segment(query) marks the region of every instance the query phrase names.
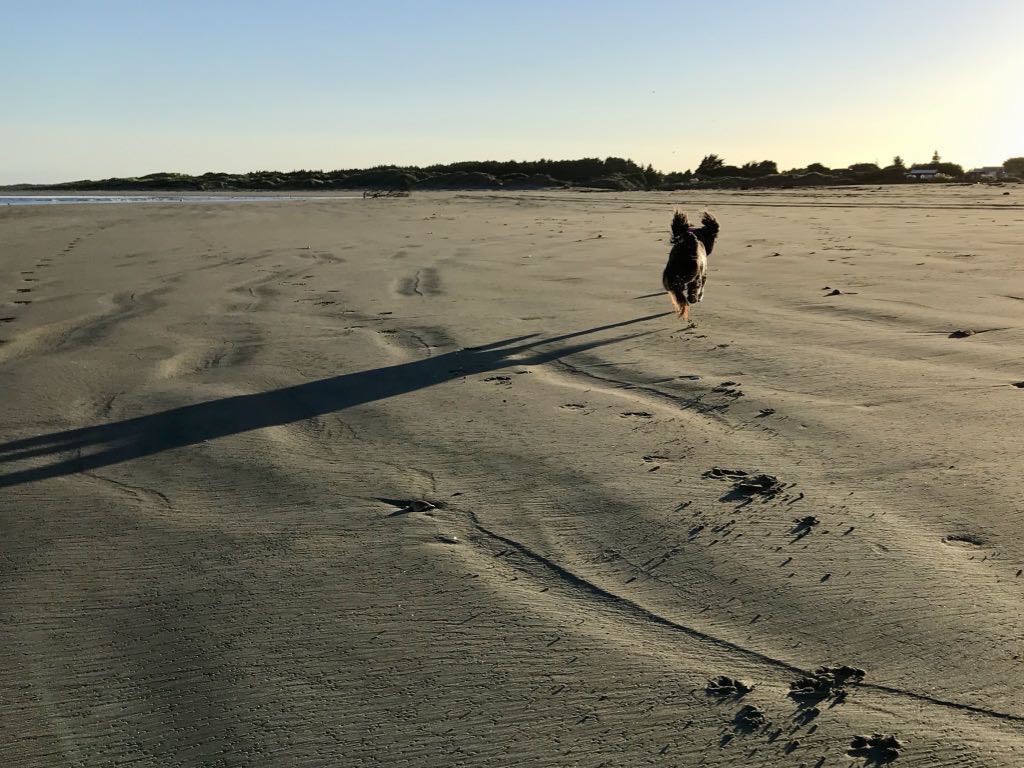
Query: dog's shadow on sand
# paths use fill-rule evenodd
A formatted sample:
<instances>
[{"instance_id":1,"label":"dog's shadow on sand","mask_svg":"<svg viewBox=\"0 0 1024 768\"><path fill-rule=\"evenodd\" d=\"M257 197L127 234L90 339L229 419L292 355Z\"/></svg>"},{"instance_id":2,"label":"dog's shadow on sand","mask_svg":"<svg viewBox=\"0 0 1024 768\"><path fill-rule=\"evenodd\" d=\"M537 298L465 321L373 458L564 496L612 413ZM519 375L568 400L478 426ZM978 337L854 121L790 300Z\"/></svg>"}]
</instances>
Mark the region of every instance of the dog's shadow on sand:
<instances>
[{"instance_id":1,"label":"dog's shadow on sand","mask_svg":"<svg viewBox=\"0 0 1024 768\"><path fill-rule=\"evenodd\" d=\"M253 430L287 424L420 390L466 375L494 371L512 365L538 365L574 354L646 335L649 331L564 344L570 340L667 316L671 313L659 313L544 339L533 334L454 351L416 361L342 375L255 394L235 396L188 405L122 421L10 441L0 445L0 466L40 458L49 463L0 474L0 488L93 470L161 452Z\"/></svg>"}]
</instances>

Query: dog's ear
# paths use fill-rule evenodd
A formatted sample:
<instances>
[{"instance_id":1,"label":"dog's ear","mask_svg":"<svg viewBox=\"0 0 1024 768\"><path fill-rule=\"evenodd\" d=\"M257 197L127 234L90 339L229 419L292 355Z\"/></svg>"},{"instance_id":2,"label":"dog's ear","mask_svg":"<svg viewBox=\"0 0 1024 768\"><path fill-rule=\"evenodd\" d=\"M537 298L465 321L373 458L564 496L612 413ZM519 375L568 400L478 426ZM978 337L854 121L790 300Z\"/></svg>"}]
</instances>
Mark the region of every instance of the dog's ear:
<instances>
[{"instance_id":1,"label":"dog's ear","mask_svg":"<svg viewBox=\"0 0 1024 768\"><path fill-rule=\"evenodd\" d=\"M689 223L686 214L676 211L674 214L671 224L671 230L673 239L681 239L689 230Z\"/></svg>"}]
</instances>

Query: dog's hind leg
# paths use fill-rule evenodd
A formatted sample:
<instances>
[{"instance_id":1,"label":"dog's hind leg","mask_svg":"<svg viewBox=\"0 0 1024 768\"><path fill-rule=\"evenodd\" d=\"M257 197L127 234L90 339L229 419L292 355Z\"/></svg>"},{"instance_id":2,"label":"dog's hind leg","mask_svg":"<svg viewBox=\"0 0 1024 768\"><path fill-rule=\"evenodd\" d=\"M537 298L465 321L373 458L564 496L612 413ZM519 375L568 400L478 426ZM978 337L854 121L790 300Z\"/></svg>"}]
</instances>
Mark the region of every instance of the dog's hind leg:
<instances>
[{"instance_id":1,"label":"dog's hind leg","mask_svg":"<svg viewBox=\"0 0 1024 768\"><path fill-rule=\"evenodd\" d=\"M668 295L672 303L675 312L677 316L683 316L687 308L685 303L681 303L674 291L667 291Z\"/></svg>"}]
</instances>

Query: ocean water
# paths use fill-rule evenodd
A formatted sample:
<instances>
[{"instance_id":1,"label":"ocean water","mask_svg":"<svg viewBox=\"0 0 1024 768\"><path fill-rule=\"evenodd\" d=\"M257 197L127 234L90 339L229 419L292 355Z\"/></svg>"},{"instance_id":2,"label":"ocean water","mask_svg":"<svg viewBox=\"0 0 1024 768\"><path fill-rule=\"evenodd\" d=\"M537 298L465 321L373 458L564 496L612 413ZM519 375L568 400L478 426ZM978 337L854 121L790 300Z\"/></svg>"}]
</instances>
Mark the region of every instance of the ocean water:
<instances>
[{"instance_id":1,"label":"ocean water","mask_svg":"<svg viewBox=\"0 0 1024 768\"><path fill-rule=\"evenodd\" d=\"M246 203L251 202L356 199L361 199L361 195L319 195L315 196L291 195L182 195L165 194L157 195L0 195L0 206L9 205L55 205L80 204L192 203Z\"/></svg>"}]
</instances>

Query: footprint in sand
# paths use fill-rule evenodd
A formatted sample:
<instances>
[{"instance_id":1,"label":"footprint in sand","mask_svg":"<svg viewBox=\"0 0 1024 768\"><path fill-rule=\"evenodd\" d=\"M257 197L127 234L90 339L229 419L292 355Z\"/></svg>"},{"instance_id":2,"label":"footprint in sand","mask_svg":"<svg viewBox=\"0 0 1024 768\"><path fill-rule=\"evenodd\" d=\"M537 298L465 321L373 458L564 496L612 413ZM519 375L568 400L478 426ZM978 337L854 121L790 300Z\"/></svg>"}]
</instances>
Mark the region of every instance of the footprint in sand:
<instances>
[{"instance_id":1,"label":"footprint in sand","mask_svg":"<svg viewBox=\"0 0 1024 768\"><path fill-rule=\"evenodd\" d=\"M30 288L20 288L15 290L17 291L15 292L22 293L28 293L32 291L32 289Z\"/></svg>"},{"instance_id":2,"label":"footprint in sand","mask_svg":"<svg viewBox=\"0 0 1024 768\"><path fill-rule=\"evenodd\" d=\"M825 665L819 667L810 675L803 676L790 683L789 696L805 707L812 706L828 699L836 703L844 701L848 693L848 685L858 685L864 680L866 672L862 669L846 665Z\"/></svg>"},{"instance_id":3,"label":"footprint in sand","mask_svg":"<svg viewBox=\"0 0 1024 768\"><path fill-rule=\"evenodd\" d=\"M765 713L761 708L754 705L746 705L737 713L733 720L734 728L738 731L745 733L750 733L767 727L770 723Z\"/></svg>"},{"instance_id":4,"label":"footprint in sand","mask_svg":"<svg viewBox=\"0 0 1024 768\"><path fill-rule=\"evenodd\" d=\"M741 680L722 675L708 680L705 690L708 695L724 697L733 697L740 698L753 690L754 686Z\"/></svg>"},{"instance_id":5,"label":"footprint in sand","mask_svg":"<svg viewBox=\"0 0 1024 768\"><path fill-rule=\"evenodd\" d=\"M847 754L852 757L861 757L866 758L869 765L880 765L893 762L900 756L903 745L895 735L885 735L876 733L869 735L857 735L852 738Z\"/></svg>"},{"instance_id":6,"label":"footprint in sand","mask_svg":"<svg viewBox=\"0 0 1024 768\"><path fill-rule=\"evenodd\" d=\"M971 547L982 547L985 543L981 537L970 533L965 533L961 534L953 534L943 537L942 542L950 546Z\"/></svg>"},{"instance_id":7,"label":"footprint in sand","mask_svg":"<svg viewBox=\"0 0 1024 768\"><path fill-rule=\"evenodd\" d=\"M620 414L621 417L626 418L632 417L635 418L644 418L642 419L652 418L653 414L643 411L632 411L628 412L624 412Z\"/></svg>"},{"instance_id":8,"label":"footprint in sand","mask_svg":"<svg viewBox=\"0 0 1024 768\"><path fill-rule=\"evenodd\" d=\"M586 405L578 403L568 403L560 406L560 408L564 410L575 411L582 411L586 409Z\"/></svg>"}]
</instances>

